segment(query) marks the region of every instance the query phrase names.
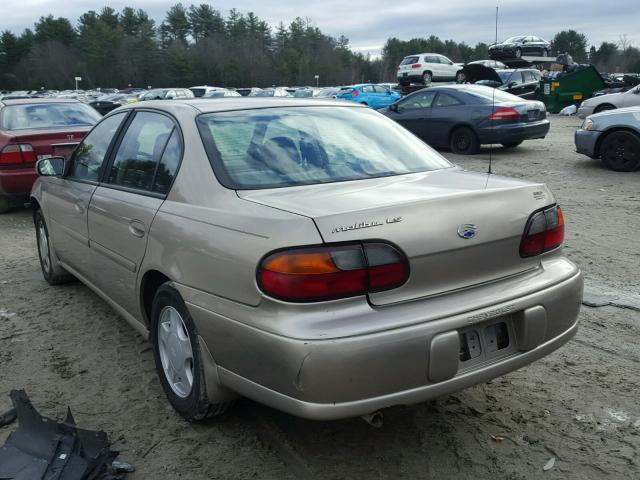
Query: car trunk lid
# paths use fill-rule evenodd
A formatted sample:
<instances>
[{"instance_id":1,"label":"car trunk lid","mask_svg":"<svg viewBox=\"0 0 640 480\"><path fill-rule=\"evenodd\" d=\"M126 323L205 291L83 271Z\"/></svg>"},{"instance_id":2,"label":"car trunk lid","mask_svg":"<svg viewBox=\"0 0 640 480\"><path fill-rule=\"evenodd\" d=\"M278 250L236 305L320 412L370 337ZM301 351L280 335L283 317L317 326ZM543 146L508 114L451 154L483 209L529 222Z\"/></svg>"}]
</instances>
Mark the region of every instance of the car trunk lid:
<instances>
[{"instance_id":1,"label":"car trunk lid","mask_svg":"<svg viewBox=\"0 0 640 480\"><path fill-rule=\"evenodd\" d=\"M9 143L16 144L30 144L33 148L37 159L47 158L53 156L62 156L68 159L75 148L92 127L77 127L63 128L53 130L49 129L28 129L17 131L10 131L10 136Z\"/></svg>"},{"instance_id":2,"label":"car trunk lid","mask_svg":"<svg viewBox=\"0 0 640 480\"><path fill-rule=\"evenodd\" d=\"M421 298L461 289L511 276L536 268L540 262L534 258L522 259L519 254L519 246L527 220L533 211L554 203L553 196L546 186L497 176L467 172L460 169L446 169L438 171L348 182L253 191L237 191L241 198L312 218L325 242L357 241L374 239L387 241L399 247L407 255L411 271L409 280L402 286L392 290L370 294L370 302L376 306Z\"/></svg>"}]
</instances>

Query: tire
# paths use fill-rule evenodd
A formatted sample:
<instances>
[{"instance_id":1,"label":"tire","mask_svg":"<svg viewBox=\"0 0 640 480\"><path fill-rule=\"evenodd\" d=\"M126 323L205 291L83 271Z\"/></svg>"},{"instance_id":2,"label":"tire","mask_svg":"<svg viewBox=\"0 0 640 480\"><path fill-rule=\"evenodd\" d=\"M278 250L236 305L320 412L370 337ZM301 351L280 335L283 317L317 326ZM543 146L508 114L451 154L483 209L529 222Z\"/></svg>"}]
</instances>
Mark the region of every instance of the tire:
<instances>
[{"instance_id":1,"label":"tire","mask_svg":"<svg viewBox=\"0 0 640 480\"><path fill-rule=\"evenodd\" d=\"M219 399L209 397L204 370L203 350L195 325L189 312L178 291L168 282L159 287L153 299L150 330L150 339L153 348L156 367L160 382L170 404L182 417L189 421L197 421L223 414L233 402L229 400L229 395L221 395ZM172 364L179 363L178 371ZM173 378L169 379L170 374Z\"/></svg>"},{"instance_id":2,"label":"tire","mask_svg":"<svg viewBox=\"0 0 640 480\"><path fill-rule=\"evenodd\" d=\"M456 154L469 155L478 153L480 150L480 144L474 131L467 127L458 127L452 132L450 140L450 148L452 152Z\"/></svg>"},{"instance_id":3,"label":"tire","mask_svg":"<svg viewBox=\"0 0 640 480\"><path fill-rule=\"evenodd\" d=\"M515 53L515 58L519 58L518 59L522 57L522 50L520 48L516 48Z\"/></svg>"},{"instance_id":4,"label":"tire","mask_svg":"<svg viewBox=\"0 0 640 480\"><path fill-rule=\"evenodd\" d=\"M422 76L422 79L423 83L425 86L429 85L432 81L432 76L431 72L424 72Z\"/></svg>"},{"instance_id":5,"label":"tire","mask_svg":"<svg viewBox=\"0 0 640 480\"><path fill-rule=\"evenodd\" d=\"M52 247L48 230L42 211L38 208L34 214L34 224L36 231L36 237L38 253L42 272L44 279L51 285L60 285L74 280L74 277L70 274L59 264Z\"/></svg>"},{"instance_id":6,"label":"tire","mask_svg":"<svg viewBox=\"0 0 640 480\"><path fill-rule=\"evenodd\" d=\"M512 142L502 143L502 146L507 149L514 148L518 146L524 142L520 141L517 141L519 142Z\"/></svg>"},{"instance_id":7,"label":"tire","mask_svg":"<svg viewBox=\"0 0 640 480\"><path fill-rule=\"evenodd\" d=\"M594 114L597 113L599 113L604 111L613 110L617 108L613 105L609 104L603 104L601 105L600 105L594 109Z\"/></svg>"},{"instance_id":8,"label":"tire","mask_svg":"<svg viewBox=\"0 0 640 480\"><path fill-rule=\"evenodd\" d=\"M11 202L9 198L0 196L0 214L7 213L11 208Z\"/></svg>"},{"instance_id":9,"label":"tire","mask_svg":"<svg viewBox=\"0 0 640 480\"><path fill-rule=\"evenodd\" d=\"M455 78L456 83L460 84L461 83L465 83L463 82L467 79L466 78L465 74L461 71L458 71Z\"/></svg>"},{"instance_id":10,"label":"tire","mask_svg":"<svg viewBox=\"0 0 640 480\"><path fill-rule=\"evenodd\" d=\"M617 131L609 134L604 138L600 147L600 157L605 166L611 170L619 172L630 172L640 168L640 136L626 131Z\"/></svg>"},{"instance_id":11,"label":"tire","mask_svg":"<svg viewBox=\"0 0 640 480\"><path fill-rule=\"evenodd\" d=\"M361 102L361 105L368 106L368 103L366 102Z\"/></svg>"}]
</instances>

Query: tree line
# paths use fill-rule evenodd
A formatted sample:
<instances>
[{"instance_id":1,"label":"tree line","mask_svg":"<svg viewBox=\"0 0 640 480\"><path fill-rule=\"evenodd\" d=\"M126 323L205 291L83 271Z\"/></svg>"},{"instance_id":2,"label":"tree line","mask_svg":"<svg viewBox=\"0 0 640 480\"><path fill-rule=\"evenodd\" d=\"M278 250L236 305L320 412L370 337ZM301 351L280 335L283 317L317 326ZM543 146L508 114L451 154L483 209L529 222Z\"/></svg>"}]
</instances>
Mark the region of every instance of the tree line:
<instances>
[{"instance_id":1,"label":"tree line","mask_svg":"<svg viewBox=\"0 0 640 480\"><path fill-rule=\"evenodd\" d=\"M204 84L228 86L315 85L317 76L319 85L339 85L370 81L394 81L397 66L405 55L421 52L442 53L457 63L488 58L486 42L471 46L451 40L443 40L433 35L406 41L395 38L388 39L379 58L373 59L351 50L348 38L326 35L308 19L297 18L288 25L271 26L252 12L246 14L233 9L225 16L209 4L184 6L180 2L170 8L159 26L144 10L127 7L118 12L110 7L83 13L74 26L66 17L43 16L29 29L18 35L6 30L0 33L0 89L73 88L73 77L82 77L82 88L110 87L185 86ZM554 51L569 52L578 61L590 61L603 71L640 71L640 51L622 37L619 43L604 42L587 50L586 35L570 30L557 33L552 42Z\"/></svg>"}]
</instances>

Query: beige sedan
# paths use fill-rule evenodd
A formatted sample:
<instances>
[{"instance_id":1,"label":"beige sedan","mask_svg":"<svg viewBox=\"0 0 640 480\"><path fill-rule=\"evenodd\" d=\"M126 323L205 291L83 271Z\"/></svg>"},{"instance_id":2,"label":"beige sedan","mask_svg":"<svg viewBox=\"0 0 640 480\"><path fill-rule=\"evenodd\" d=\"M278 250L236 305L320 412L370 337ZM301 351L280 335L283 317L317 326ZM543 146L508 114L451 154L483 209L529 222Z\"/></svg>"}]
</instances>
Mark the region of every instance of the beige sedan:
<instances>
[{"instance_id":1,"label":"beige sedan","mask_svg":"<svg viewBox=\"0 0 640 480\"><path fill-rule=\"evenodd\" d=\"M71 157L40 160L32 200L43 277L53 286L75 277L91 288L152 343L162 387L175 410L191 421L223 412L238 393L303 418L329 419L367 414L392 405L416 403L482 382L528 364L560 347L575 334L582 290L582 272L562 254L565 218L546 185L465 171L453 165L395 122L365 107L338 101L261 98L225 98L216 100L154 101L133 104L112 111L90 132Z\"/></svg>"}]
</instances>

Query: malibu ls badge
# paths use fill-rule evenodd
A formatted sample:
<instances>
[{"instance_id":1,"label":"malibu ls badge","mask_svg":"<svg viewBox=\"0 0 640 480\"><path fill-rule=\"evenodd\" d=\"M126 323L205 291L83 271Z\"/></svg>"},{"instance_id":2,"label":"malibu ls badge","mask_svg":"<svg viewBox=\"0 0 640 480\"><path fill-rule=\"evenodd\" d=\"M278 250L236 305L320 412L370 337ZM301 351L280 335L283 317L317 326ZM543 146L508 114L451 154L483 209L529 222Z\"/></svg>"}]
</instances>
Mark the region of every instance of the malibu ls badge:
<instances>
[{"instance_id":1,"label":"malibu ls badge","mask_svg":"<svg viewBox=\"0 0 640 480\"><path fill-rule=\"evenodd\" d=\"M478 231L478 227L472 224L463 224L458 227L457 232L458 236L463 239L471 239L475 237Z\"/></svg>"}]
</instances>

